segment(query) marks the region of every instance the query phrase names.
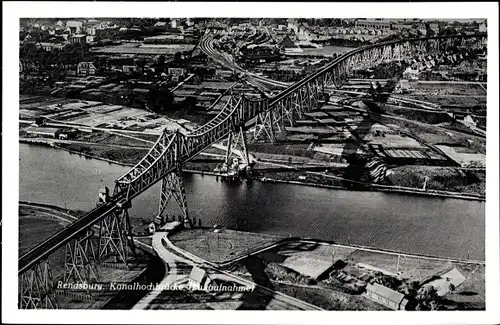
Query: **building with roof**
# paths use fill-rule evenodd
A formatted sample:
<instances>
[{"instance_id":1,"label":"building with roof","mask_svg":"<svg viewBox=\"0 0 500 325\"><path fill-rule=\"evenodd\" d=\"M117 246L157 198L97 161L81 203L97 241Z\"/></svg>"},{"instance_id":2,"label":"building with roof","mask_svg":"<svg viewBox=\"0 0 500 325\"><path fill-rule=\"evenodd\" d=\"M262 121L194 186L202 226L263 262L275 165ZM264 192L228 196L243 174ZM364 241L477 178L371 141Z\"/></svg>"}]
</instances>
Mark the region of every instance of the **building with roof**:
<instances>
[{"instance_id":1,"label":"building with roof","mask_svg":"<svg viewBox=\"0 0 500 325\"><path fill-rule=\"evenodd\" d=\"M167 70L169 75L178 75L182 76L186 74L186 69L182 68L168 68L168 70Z\"/></svg>"},{"instance_id":2,"label":"building with roof","mask_svg":"<svg viewBox=\"0 0 500 325\"><path fill-rule=\"evenodd\" d=\"M438 35L440 30L439 28L439 24L437 23L430 23L429 25L429 29L433 31L436 34L434 35Z\"/></svg>"},{"instance_id":3,"label":"building with roof","mask_svg":"<svg viewBox=\"0 0 500 325\"><path fill-rule=\"evenodd\" d=\"M400 31L405 30L409 30L413 28L413 26L412 24L408 24L396 23L398 24L394 24L393 27L396 30Z\"/></svg>"},{"instance_id":4,"label":"building with roof","mask_svg":"<svg viewBox=\"0 0 500 325\"><path fill-rule=\"evenodd\" d=\"M71 43L85 44L86 42L86 35L84 34L76 34L69 37L70 44Z\"/></svg>"},{"instance_id":5,"label":"building with roof","mask_svg":"<svg viewBox=\"0 0 500 325\"><path fill-rule=\"evenodd\" d=\"M479 25L479 29L478 27L479 32L487 32L487 26L486 21L484 21L480 24Z\"/></svg>"},{"instance_id":6,"label":"building with roof","mask_svg":"<svg viewBox=\"0 0 500 325\"><path fill-rule=\"evenodd\" d=\"M207 283L208 277L206 271L198 267L194 266L191 271L189 275L188 280L189 285L191 288L195 288L203 290L204 287Z\"/></svg>"},{"instance_id":7,"label":"building with roof","mask_svg":"<svg viewBox=\"0 0 500 325\"><path fill-rule=\"evenodd\" d=\"M408 301L404 296L404 294L398 292L377 283L372 284L368 284L366 288L366 295L369 299L374 301L391 309L396 310L405 310L405 307Z\"/></svg>"},{"instance_id":8,"label":"building with roof","mask_svg":"<svg viewBox=\"0 0 500 325\"><path fill-rule=\"evenodd\" d=\"M77 67L77 74L80 75L95 75L97 70L93 62L80 62Z\"/></svg>"},{"instance_id":9,"label":"building with roof","mask_svg":"<svg viewBox=\"0 0 500 325\"><path fill-rule=\"evenodd\" d=\"M55 49L60 50L64 48L65 44L55 43L43 42L39 42L34 45L46 51L51 51Z\"/></svg>"},{"instance_id":10,"label":"building with roof","mask_svg":"<svg viewBox=\"0 0 500 325\"><path fill-rule=\"evenodd\" d=\"M447 294L447 293L451 291L450 284L455 288L459 286L464 282L465 282L466 278L457 268L453 268L447 272L443 274L437 279L430 282L424 285L420 290L427 290L431 286L435 288L438 295L443 296Z\"/></svg>"},{"instance_id":11,"label":"building with roof","mask_svg":"<svg viewBox=\"0 0 500 325\"><path fill-rule=\"evenodd\" d=\"M138 71L137 66L133 65L123 65L122 67L122 71L127 74L132 74Z\"/></svg>"},{"instance_id":12,"label":"building with roof","mask_svg":"<svg viewBox=\"0 0 500 325\"><path fill-rule=\"evenodd\" d=\"M54 138L58 138L59 135L61 131L62 130L58 128L42 127L35 127L31 126L27 128L26 129L27 134L35 136L47 137Z\"/></svg>"},{"instance_id":13,"label":"building with roof","mask_svg":"<svg viewBox=\"0 0 500 325\"><path fill-rule=\"evenodd\" d=\"M421 23L423 24L418 24L416 28L420 33L421 35L426 36L427 34L427 30L425 26L425 24Z\"/></svg>"},{"instance_id":14,"label":"building with roof","mask_svg":"<svg viewBox=\"0 0 500 325\"><path fill-rule=\"evenodd\" d=\"M355 26L358 27L373 29L386 29L388 30L392 28L392 24L391 22L386 20L372 19L360 19L355 22Z\"/></svg>"},{"instance_id":15,"label":"building with roof","mask_svg":"<svg viewBox=\"0 0 500 325\"><path fill-rule=\"evenodd\" d=\"M80 28L80 30L83 26L83 22L79 21L67 21L66 23L66 27L71 27Z\"/></svg>"},{"instance_id":16,"label":"building with roof","mask_svg":"<svg viewBox=\"0 0 500 325\"><path fill-rule=\"evenodd\" d=\"M295 48L296 46L295 44L287 34L278 45L281 48Z\"/></svg>"},{"instance_id":17,"label":"building with roof","mask_svg":"<svg viewBox=\"0 0 500 325\"><path fill-rule=\"evenodd\" d=\"M165 27L167 26L167 22L163 21L159 21L155 23L154 27Z\"/></svg>"}]
</instances>

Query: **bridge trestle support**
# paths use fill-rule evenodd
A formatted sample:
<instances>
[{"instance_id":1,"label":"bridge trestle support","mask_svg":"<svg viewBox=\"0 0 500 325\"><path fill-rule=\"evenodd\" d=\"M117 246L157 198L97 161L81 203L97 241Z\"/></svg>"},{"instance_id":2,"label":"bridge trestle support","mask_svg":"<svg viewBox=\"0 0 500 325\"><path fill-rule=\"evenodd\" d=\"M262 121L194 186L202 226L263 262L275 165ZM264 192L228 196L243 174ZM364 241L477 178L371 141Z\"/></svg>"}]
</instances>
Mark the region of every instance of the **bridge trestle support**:
<instances>
[{"instance_id":1,"label":"bridge trestle support","mask_svg":"<svg viewBox=\"0 0 500 325\"><path fill-rule=\"evenodd\" d=\"M96 266L98 261L96 257L96 246L94 243L94 233L90 228L85 234L67 243L65 249L65 261L63 277L64 282L68 283L71 279L77 283L88 283L94 280L99 282L99 278ZM90 295L89 291L86 292Z\"/></svg>"},{"instance_id":2,"label":"bridge trestle support","mask_svg":"<svg viewBox=\"0 0 500 325\"><path fill-rule=\"evenodd\" d=\"M48 259L44 259L32 268L21 275L19 281L19 309L57 309L58 305L56 297L53 279Z\"/></svg>"},{"instance_id":3,"label":"bridge trestle support","mask_svg":"<svg viewBox=\"0 0 500 325\"><path fill-rule=\"evenodd\" d=\"M235 155L241 158L243 165L244 163L247 167L250 163L250 157L247 150L246 137L245 133L242 126L240 126L237 131L229 133L227 144L227 149L225 161L227 165L231 163L231 158Z\"/></svg>"},{"instance_id":4,"label":"bridge trestle support","mask_svg":"<svg viewBox=\"0 0 500 325\"><path fill-rule=\"evenodd\" d=\"M112 212L102 219L99 225L99 241L97 259L101 262L110 257L113 257L117 263L123 263L128 268L129 264L130 253L135 254L135 247L133 241L129 214L128 210L131 206L130 201L118 203L119 209Z\"/></svg>"},{"instance_id":5,"label":"bridge trestle support","mask_svg":"<svg viewBox=\"0 0 500 325\"><path fill-rule=\"evenodd\" d=\"M161 189L159 207L159 211L158 216L161 218L169 202L173 199L178 207L181 213L181 215L184 221L189 220L188 210L187 205L187 200L184 183L181 173L180 168L177 169L167 174L161 181Z\"/></svg>"}]
</instances>

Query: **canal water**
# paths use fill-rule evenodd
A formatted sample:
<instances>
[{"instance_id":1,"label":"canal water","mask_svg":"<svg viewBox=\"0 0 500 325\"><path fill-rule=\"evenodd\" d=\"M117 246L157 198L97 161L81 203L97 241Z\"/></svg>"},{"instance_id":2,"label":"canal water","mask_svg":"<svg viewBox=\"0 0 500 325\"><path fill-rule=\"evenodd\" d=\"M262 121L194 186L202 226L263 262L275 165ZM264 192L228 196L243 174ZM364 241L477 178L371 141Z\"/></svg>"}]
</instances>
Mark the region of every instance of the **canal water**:
<instances>
[{"instance_id":1,"label":"canal water","mask_svg":"<svg viewBox=\"0 0 500 325\"><path fill-rule=\"evenodd\" d=\"M184 174L190 217L201 218L204 226L219 225L238 230L305 237L334 241L340 243L364 245L419 254L428 254L447 257L484 259L485 213L485 202L378 192L364 192L327 189L296 185L253 182L230 183L221 181L212 176L203 176L195 174ZM98 188L106 184L112 191L114 180L127 171L128 167L83 157L53 148L20 144L20 200L56 205L70 209L90 210L96 205ZM157 212L159 197L159 183L133 201L130 213L133 220L133 226L139 227L151 221ZM170 211L177 213L173 204Z\"/></svg>"}]
</instances>

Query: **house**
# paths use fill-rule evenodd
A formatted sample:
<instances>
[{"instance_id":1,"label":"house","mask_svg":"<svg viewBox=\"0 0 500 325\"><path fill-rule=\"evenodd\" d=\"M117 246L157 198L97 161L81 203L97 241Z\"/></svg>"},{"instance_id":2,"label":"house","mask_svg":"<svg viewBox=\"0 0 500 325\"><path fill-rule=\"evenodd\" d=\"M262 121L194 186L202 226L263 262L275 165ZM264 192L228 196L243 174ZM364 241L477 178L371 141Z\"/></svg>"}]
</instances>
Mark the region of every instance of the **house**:
<instances>
[{"instance_id":1,"label":"house","mask_svg":"<svg viewBox=\"0 0 500 325\"><path fill-rule=\"evenodd\" d=\"M474 120L471 116L472 115L468 115L463 118L463 124L470 128L472 127L476 127L477 125L477 121Z\"/></svg>"},{"instance_id":2,"label":"house","mask_svg":"<svg viewBox=\"0 0 500 325\"><path fill-rule=\"evenodd\" d=\"M479 32L486 32L487 30L487 26L485 21L483 21L479 26Z\"/></svg>"},{"instance_id":3,"label":"house","mask_svg":"<svg viewBox=\"0 0 500 325\"><path fill-rule=\"evenodd\" d=\"M403 79L412 80L418 80L419 74L419 70L417 69L412 69L412 67L407 67L407 68L403 73Z\"/></svg>"},{"instance_id":4,"label":"house","mask_svg":"<svg viewBox=\"0 0 500 325\"><path fill-rule=\"evenodd\" d=\"M217 77L228 78L232 77L234 73L232 70L228 70L216 69L215 74Z\"/></svg>"},{"instance_id":5,"label":"house","mask_svg":"<svg viewBox=\"0 0 500 325\"><path fill-rule=\"evenodd\" d=\"M405 307L408 301L404 296L404 294L398 292L377 283L372 284L368 284L366 288L366 295L369 299L374 301L391 309L396 310L405 310Z\"/></svg>"},{"instance_id":6,"label":"house","mask_svg":"<svg viewBox=\"0 0 500 325\"><path fill-rule=\"evenodd\" d=\"M379 19L360 19L355 22L355 27L359 27L373 29L384 29L388 30L392 28L392 25L390 21Z\"/></svg>"},{"instance_id":7,"label":"house","mask_svg":"<svg viewBox=\"0 0 500 325\"><path fill-rule=\"evenodd\" d=\"M62 131L58 134L58 138L62 140L74 139L76 136L78 132L79 131L75 129L72 129L68 130Z\"/></svg>"},{"instance_id":8,"label":"house","mask_svg":"<svg viewBox=\"0 0 500 325\"><path fill-rule=\"evenodd\" d=\"M58 138L58 136L61 131L59 128L39 127L33 127L31 126L26 129L27 134L44 137L54 138Z\"/></svg>"},{"instance_id":9,"label":"house","mask_svg":"<svg viewBox=\"0 0 500 325\"><path fill-rule=\"evenodd\" d=\"M165 28L167 27L167 22L163 21L159 21L155 23L154 27Z\"/></svg>"},{"instance_id":10,"label":"house","mask_svg":"<svg viewBox=\"0 0 500 325\"><path fill-rule=\"evenodd\" d=\"M122 71L127 74L131 74L135 72L137 72L137 67L134 65L123 65L122 67Z\"/></svg>"},{"instance_id":11,"label":"house","mask_svg":"<svg viewBox=\"0 0 500 325\"><path fill-rule=\"evenodd\" d=\"M51 51L54 49L60 50L64 48L65 45L63 44L53 43L43 42L39 42L35 44L36 47L41 48L46 51Z\"/></svg>"},{"instance_id":12,"label":"house","mask_svg":"<svg viewBox=\"0 0 500 325\"><path fill-rule=\"evenodd\" d=\"M454 288L459 287L464 281L465 283L466 278L457 268L453 268L447 272L443 274L438 278L424 285L420 290L428 290L429 287L435 287L436 291L439 296L444 296Z\"/></svg>"},{"instance_id":13,"label":"house","mask_svg":"<svg viewBox=\"0 0 500 325\"><path fill-rule=\"evenodd\" d=\"M393 26L393 28L399 31L412 29L414 27L410 24L402 24L398 23Z\"/></svg>"},{"instance_id":14,"label":"house","mask_svg":"<svg viewBox=\"0 0 500 325\"><path fill-rule=\"evenodd\" d=\"M76 34L69 37L69 39L70 43L85 44L86 42L86 35L84 34Z\"/></svg>"},{"instance_id":15,"label":"house","mask_svg":"<svg viewBox=\"0 0 500 325\"><path fill-rule=\"evenodd\" d=\"M429 25L429 29L433 31L435 34L436 35L440 34L439 33L439 24L437 23L430 23Z\"/></svg>"},{"instance_id":16,"label":"house","mask_svg":"<svg viewBox=\"0 0 500 325\"><path fill-rule=\"evenodd\" d=\"M298 25L295 19L292 19L288 20L288 26L287 24L288 29L293 30L294 30L295 33L299 32L298 31Z\"/></svg>"},{"instance_id":17,"label":"house","mask_svg":"<svg viewBox=\"0 0 500 325\"><path fill-rule=\"evenodd\" d=\"M283 38L283 40L277 45L281 48L295 48L296 46L295 44L288 35Z\"/></svg>"},{"instance_id":18,"label":"house","mask_svg":"<svg viewBox=\"0 0 500 325\"><path fill-rule=\"evenodd\" d=\"M208 277L205 271L205 270L202 269L198 267L194 266L192 269L188 278L189 284L191 288L198 289L203 289L204 287L207 283Z\"/></svg>"},{"instance_id":19,"label":"house","mask_svg":"<svg viewBox=\"0 0 500 325\"><path fill-rule=\"evenodd\" d=\"M66 23L66 27L69 27L80 28L80 30L83 26L83 22L79 21L67 21Z\"/></svg>"},{"instance_id":20,"label":"house","mask_svg":"<svg viewBox=\"0 0 500 325\"><path fill-rule=\"evenodd\" d=\"M184 68L168 68L168 74L171 75L175 75L180 76L185 75L186 71Z\"/></svg>"},{"instance_id":21,"label":"house","mask_svg":"<svg viewBox=\"0 0 500 325\"><path fill-rule=\"evenodd\" d=\"M95 75L97 70L96 67L93 62L80 62L77 67L77 74L80 75Z\"/></svg>"},{"instance_id":22,"label":"house","mask_svg":"<svg viewBox=\"0 0 500 325\"><path fill-rule=\"evenodd\" d=\"M425 26L425 24L419 24L416 29L422 34L420 35L426 36L427 34L427 30Z\"/></svg>"},{"instance_id":23,"label":"house","mask_svg":"<svg viewBox=\"0 0 500 325\"><path fill-rule=\"evenodd\" d=\"M88 36L95 36L96 34L96 28L94 27L87 27L85 31Z\"/></svg>"}]
</instances>

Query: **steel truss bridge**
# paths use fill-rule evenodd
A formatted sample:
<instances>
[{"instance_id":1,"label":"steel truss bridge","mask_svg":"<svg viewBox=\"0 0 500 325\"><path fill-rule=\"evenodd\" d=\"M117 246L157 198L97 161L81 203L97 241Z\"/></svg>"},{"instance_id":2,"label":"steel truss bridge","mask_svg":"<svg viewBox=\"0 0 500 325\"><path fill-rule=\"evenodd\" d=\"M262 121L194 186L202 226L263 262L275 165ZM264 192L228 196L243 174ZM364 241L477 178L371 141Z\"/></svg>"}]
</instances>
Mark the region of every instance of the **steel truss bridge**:
<instances>
[{"instance_id":1,"label":"steel truss bridge","mask_svg":"<svg viewBox=\"0 0 500 325\"><path fill-rule=\"evenodd\" d=\"M181 174L182 165L216 142L227 140L228 153L237 150L242 153L243 158L248 164L248 155L245 142L245 131L250 127L254 127L254 137L275 141L277 133L283 132L286 126L291 125L306 112L320 107L328 98L327 88L340 88L355 69L364 69L386 61L408 61L422 56L436 58L458 48L470 51L486 51L486 34L467 35L398 40L375 44L353 50L338 57L312 74L271 97L254 100L231 90L229 99L219 114L206 124L189 133L175 132L164 132L140 162L116 180L113 193L100 195L100 201L94 209L44 241L20 257L18 261L19 293L19 308L57 308L58 304L48 258L59 249L65 249L65 259L63 277L64 281L89 282L100 279L96 266L112 257L118 263L128 266L135 249L128 212L132 200L156 183L162 181L158 214L161 216L170 201L174 201L180 209L185 219L189 221L185 190Z\"/></svg>"}]
</instances>

